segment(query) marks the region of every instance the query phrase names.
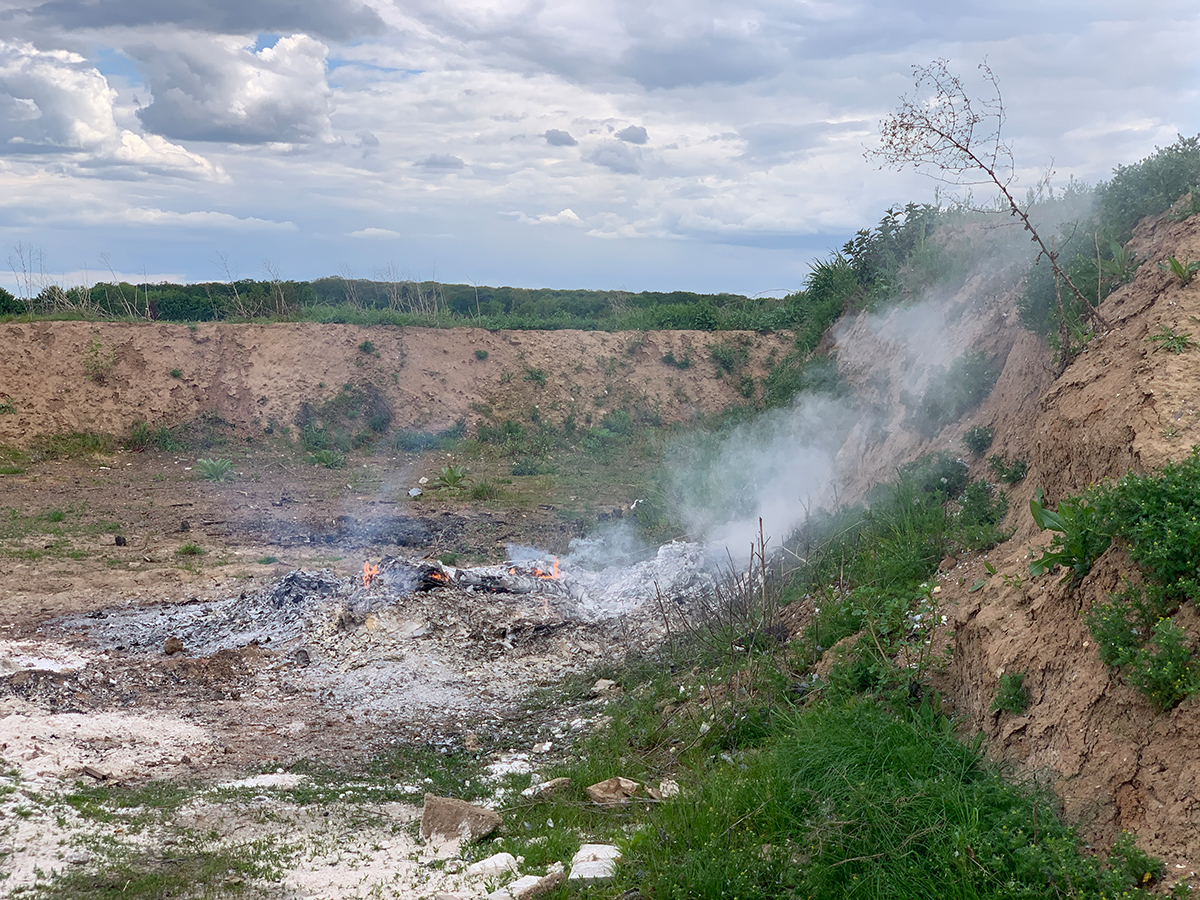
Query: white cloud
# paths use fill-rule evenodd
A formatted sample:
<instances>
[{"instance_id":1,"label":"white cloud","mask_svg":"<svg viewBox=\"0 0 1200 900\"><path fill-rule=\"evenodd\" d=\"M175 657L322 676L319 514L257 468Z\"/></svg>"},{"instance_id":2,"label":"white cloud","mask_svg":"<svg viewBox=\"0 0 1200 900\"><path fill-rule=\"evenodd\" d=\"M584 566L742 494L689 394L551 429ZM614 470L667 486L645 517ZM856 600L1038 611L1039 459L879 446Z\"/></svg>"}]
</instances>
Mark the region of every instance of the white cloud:
<instances>
[{"instance_id":1,"label":"white cloud","mask_svg":"<svg viewBox=\"0 0 1200 900\"><path fill-rule=\"evenodd\" d=\"M29 43L0 42L0 153L43 154L47 160L66 153L74 163L92 167L118 165L137 166L149 173L175 173L218 177L220 173L208 160L158 136L139 134L117 124L116 95L103 76L80 55L63 50L41 51Z\"/></svg>"},{"instance_id":2,"label":"white cloud","mask_svg":"<svg viewBox=\"0 0 1200 900\"><path fill-rule=\"evenodd\" d=\"M197 35L171 35L167 40L127 45L126 52L142 64L154 99L137 113L146 128L173 139L255 144L332 141L330 89L326 79L327 45L304 34L281 37L275 45L255 52L241 37Z\"/></svg>"},{"instance_id":3,"label":"white cloud","mask_svg":"<svg viewBox=\"0 0 1200 900\"><path fill-rule=\"evenodd\" d=\"M372 227L361 229L349 233L349 237L368 239L380 239L387 240L398 239L402 237L400 233L396 231L388 229Z\"/></svg>"}]
</instances>

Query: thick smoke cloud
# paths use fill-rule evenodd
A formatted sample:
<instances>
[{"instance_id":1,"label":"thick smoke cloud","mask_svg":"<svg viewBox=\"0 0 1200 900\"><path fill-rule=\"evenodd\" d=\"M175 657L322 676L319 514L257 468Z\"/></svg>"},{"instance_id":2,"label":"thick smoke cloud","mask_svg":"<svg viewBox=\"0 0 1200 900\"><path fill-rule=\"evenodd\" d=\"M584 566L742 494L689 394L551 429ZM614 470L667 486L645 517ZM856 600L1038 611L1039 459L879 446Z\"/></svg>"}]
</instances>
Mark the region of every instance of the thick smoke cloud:
<instances>
[{"instance_id":1,"label":"thick smoke cloud","mask_svg":"<svg viewBox=\"0 0 1200 900\"><path fill-rule=\"evenodd\" d=\"M330 89L326 79L327 46L304 34L281 38L275 45L254 53L238 38L180 36L169 44L139 44L126 51L143 65L154 101L137 114L147 129L167 137L182 140L219 141L248 144L275 142L306 142L332 139Z\"/></svg>"}]
</instances>

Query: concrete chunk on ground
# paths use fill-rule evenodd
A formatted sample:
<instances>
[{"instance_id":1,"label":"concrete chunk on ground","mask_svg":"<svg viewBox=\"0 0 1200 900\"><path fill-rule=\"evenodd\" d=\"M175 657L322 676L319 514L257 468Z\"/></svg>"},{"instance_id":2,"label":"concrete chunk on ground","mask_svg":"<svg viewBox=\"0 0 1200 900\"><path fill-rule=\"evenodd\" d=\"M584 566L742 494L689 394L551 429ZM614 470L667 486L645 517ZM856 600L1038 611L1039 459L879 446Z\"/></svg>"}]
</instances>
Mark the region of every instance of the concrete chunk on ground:
<instances>
[{"instance_id":1,"label":"concrete chunk on ground","mask_svg":"<svg viewBox=\"0 0 1200 900\"><path fill-rule=\"evenodd\" d=\"M518 866L516 858L511 854L506 852L502 852L476 862L467 867L466 872L467 877L493 877L508 872L516 873Z\"/></svg>"},{"instance_id":2,"label":"concrete chunk on ground","mask_svg":"<svg viewBox=\"0 0 1200 900\"><path fill-rule=\"evenodd\" d=\"M460 839L466 842L476 841L494 832L501 824L501 817L492 810L456 799L438 796L427 792L424 796L424 805L421 824L421 835L423 840L436 842Z\"/></svg>"},{"instance_id":3,"label":"concrete chunk on ground","mask_svg":"<svg viewBox=\"0 0 1200 900\"><path fill-rule=\"evenodd\" d=\"M586 883L607 880L614 877L616 863L622 856L617 846L606 844L583 844L572 859L571 868L568 881Z\"/></svg>"}]
</instances>

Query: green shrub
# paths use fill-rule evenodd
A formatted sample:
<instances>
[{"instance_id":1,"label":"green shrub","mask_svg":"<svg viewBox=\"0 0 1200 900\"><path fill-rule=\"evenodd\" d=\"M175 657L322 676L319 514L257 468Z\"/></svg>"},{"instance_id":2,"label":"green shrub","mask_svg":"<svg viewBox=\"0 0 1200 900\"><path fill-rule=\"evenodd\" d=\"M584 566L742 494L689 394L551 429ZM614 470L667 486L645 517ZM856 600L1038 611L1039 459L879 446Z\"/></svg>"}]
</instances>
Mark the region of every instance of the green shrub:
<instances>
[{"instance_id":1,"label":"green shrub","mask_svg":"<svg viewBox=\"0 0 1200 900\"><path fill-rule=\"evenodd\" d=\"M175 368L170 370L169 374L171 378L180 379L183 377L183 371L177 368Z\"/></svg>"},{"instance_id":2,"label":"green shrub","mask_svg":"<svg viewBox=\"0 0 1200 900\"><path fill-rule=\"evenodd\" d=\"M1020 716L1024 714L1028 706L1029 698L1027 689L1024 685L1025 673L1005 673L1001 677L990 708L992 712L1001 711Z\"/></svg>"},{"instance_id":3,"label":"green shrub","mask_svg":"<svg viewBox=\"0 0 1200 900\"><path fill-rule=\"evenodd\" d=\"M749 350L744 344L723 340L715 344L708 345L710 357L716 368L717 374L738 374L745 367L749 360Z\"/></svg>"},{"instance_id":4,"label":"green shrub","mask_svg":"<svg viewBox=\"0 0 1200 900\"><path fill-rule=\"evenodd\" d=\"M232 464L230 460L222 458L197 459L195 467L199 478L210 481L222 481L232 473Z\"/></svg>"},{"instance_id":5,"label":"green shrub","mask_svg":"<svg viewBox=\"0 0 1200 900\"><path fill-rule=\"evenodd\" d=\"M365 339L357 348L362 352L371 355L378 355L375 345L368 339Z\"/></svg>"},{"instance_id":6,"label":"green shrub","mask_svg":"<svg viewBox=\"0 0 1200 900\"><path fill-rule=\"evenodd\" d=\"M482 361L486 360L489 356L489 352L484 349L477 349L474 351L474 355L477 360Z\"/></svg>"},{"instance_id":7,"label":"green shrub","mask_svg":"<svg viewBox=\"0 0 1200 900\"><path fill-rule=\"evenodd\" d=\"M1189 457L1178 463L1168 463L1158 473L1143 475L1129 474L1106 490L1098 492L1095 500L1104 531L1122 539L1127 543L1130 556L1152 581L1163 586L1169 597L1177 600L1200 597L1200 576L1195 563L1200 557L1200 448L1193 448Z\"/></svg>"},{"instance_id":8,"label":"green shrub","mask_svg":"<svg viewBox=\"0 0 1200 900\"><path fill-rule=\"evenodd\" d=\"M1185 138L1180 136L1175 143L1165 148L1156 148L1155 153L1135 164L1116 168L1112 179L1097 186L1096 193L1103 227L1122 243L1126 241L1139 221L1146 216L1162 214L1195 185L1200 183L1200 136Z\"/></svg>"},{"instance_id":9,"label":"green shrub","mask_svg":"<svg viewBox=\"0 0 1200 900\"><path fill-rule=\"evenodd\" d=\"M206 551L199 545L193 542L189 542L180 546L175 552L177 555L186 556L195 556L204 555Z\"/></svg>"},{"instance_id":10,"label":"green shrub","mask_svg":"<svg viewBox=\"0 0 1200 900\"><path fill-rule=\"evenodd\" d=\"M1130 684L1139 690L1161 710L1170 709L1184 699L1200 691L1200 666L1184 629L1174 624L1170 618L1163 617L1156 622L1146 645L1139 649L1122 669L1123 675Z\"/></svg>"},{"instance_id":11,"label":"green shrub","mask_svg":"<svg viewBox=\"0 0 1200 900\"><path fill-rule=\"evenodd\" d=\"M692 363L690 350L686 351L682 358L676 358L672 350L668 350L662 357L662 362L679 369L689 369Z\"/></svg>"},{"instance_id":12,"label":"green shrub","mask_svg":"<svg viewBox=\"0 0 1200 900\"><path fill-rule=\"evenodd\" d=\"M547 375L545 371L539 368L529 368L524 375L524 380L532 382L540 387L544 387L547 382Z\"/></svg>"},{"instance_id":13,"label":"green shrub","mask_svg":"<svg viewBox=\"0 0 1200 900\"><path fill-rule=\"evenodd\" d=\"M998 479L1010 485L1014 485L1025 479L1028 473L1028 464L1023 460L1017 459L1009 460L996 454L988 458L989 467Z\"/></svg>"},{"instance_id":14,"label":"green shrub","mask_svg":"<svg viewBox=\"0 0 1200 900\"><path fill-rule=\"evenodd\" d=\"M1000 368L996 361L982 352L968 351L953 361L947 369L938 369L931 374L923 395L911 411L912 424L923 437L931 438L948 425L958 421L985 400L990 393L1000 373Z\"/></svg>"},{"instance_id":15,"label":"green shrub","mask_svg":"<svg viewBox=\"0 0 1200 900\"><path fill-rule=\"evenodd\" d=\"M1106 602L1093 605L1085 618L1097 646L1100 657L1108 666L1116 668L1128 664L1147 641L1157 621L1171 611L1160 586L1149 584L1143 588L1127 581L1122 590L1109 596Z\"/></svg>"},{"instance_id":16,"label":"green shrub","mask_svg":"<svg viewBox=\"0 0 1200 900\"><path fill-rule=\"evenodd\" d=\"M981 456L991 445L994 439L994 429L987 426L976 426L965 431L962 439L965 446L974 456Z\"/></svg>"}]
</instances>

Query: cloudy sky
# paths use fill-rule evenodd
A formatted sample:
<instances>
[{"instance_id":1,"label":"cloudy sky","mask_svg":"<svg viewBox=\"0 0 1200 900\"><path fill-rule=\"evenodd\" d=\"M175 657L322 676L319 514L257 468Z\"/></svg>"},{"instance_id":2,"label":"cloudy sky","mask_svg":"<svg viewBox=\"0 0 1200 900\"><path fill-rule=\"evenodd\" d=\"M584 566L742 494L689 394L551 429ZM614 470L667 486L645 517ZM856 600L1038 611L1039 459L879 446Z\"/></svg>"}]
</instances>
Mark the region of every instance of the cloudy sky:
<instances>
[{"instance_id":1,"label":"cloudy sky","mask_svg":"<svg viewBox=\"0 0 1200 900\"><path fill-rule=\"evenodd\" d=\"M1200 5L1193 0L919 0L410 0L0 0L0 260L34 247L47 274L66 281L111 277L190 280L265 276L266 265L295 280L340 273L368 277L388 266L413 278L528 286L759 292L797 288L809 264L896 203L933 199L932 181L880 170L863 159L882 118L910 86L912 65L944 57L965 76L985 57L1001 81L1020 184L1031 184L1052 164L1060 185L1071 175L1093 182L1200 127Z\"/></svg>"}]
</instances>

